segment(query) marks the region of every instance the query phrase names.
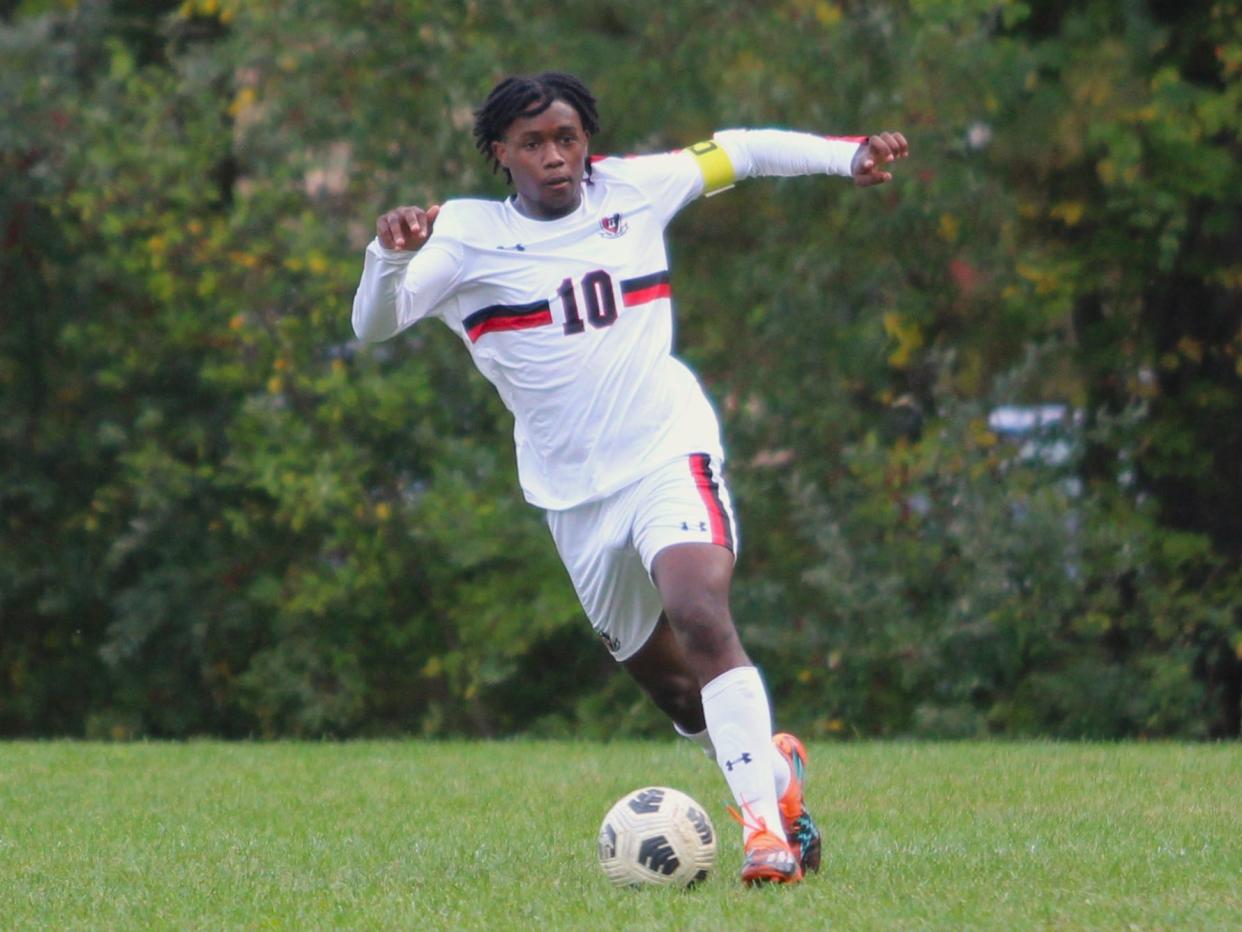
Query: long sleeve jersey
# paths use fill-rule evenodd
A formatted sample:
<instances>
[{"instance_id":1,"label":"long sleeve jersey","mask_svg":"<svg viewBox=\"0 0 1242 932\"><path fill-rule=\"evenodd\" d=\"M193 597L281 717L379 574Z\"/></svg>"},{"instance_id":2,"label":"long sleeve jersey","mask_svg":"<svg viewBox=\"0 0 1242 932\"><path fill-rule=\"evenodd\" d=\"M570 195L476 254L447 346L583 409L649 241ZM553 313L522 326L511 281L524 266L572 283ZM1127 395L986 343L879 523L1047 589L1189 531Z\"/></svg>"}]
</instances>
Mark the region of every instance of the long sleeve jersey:
<instances>
[{"instance_id":1,"label":"long sleeve jersey","mask_svg":"<svg viewBox=\"0 0 1242 932\"><path fill-rule=\"evenodd\" d=\"M727 130L705 143L671 153L595 160L575 211L555 220L535 220L520 214L512 200L453 199L443 203L431 236L417 253L383 249L377 240L368 245L362 278L353 305L353 327L363 341L385 340L426 316L439 318L464 342L480 372L493 384L513 417L520 485L529 503L550 510L564 509L607 496L671 459L702 452L724 459L717 416L696 377L673 354L673 305L664 231L677 212L700 195L719 191L748 176L822 173L848 175L861 138L827 138L778 130Z\"/></svg>"}]
</instances>

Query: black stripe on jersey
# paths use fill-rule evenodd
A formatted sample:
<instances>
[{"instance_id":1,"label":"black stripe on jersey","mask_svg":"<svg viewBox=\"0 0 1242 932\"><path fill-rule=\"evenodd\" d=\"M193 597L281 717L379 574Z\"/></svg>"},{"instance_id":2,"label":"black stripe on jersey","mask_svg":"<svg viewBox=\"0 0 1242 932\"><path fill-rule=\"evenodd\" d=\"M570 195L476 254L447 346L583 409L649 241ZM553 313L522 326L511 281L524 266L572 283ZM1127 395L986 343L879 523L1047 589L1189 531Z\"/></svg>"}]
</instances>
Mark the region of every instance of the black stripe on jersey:
<instances>
[{"instance_id":1,"label":"black stripe on jersey","mask_svg":"<svg viewBox=\"0 0 1242 932\"><path fill-rule=\"evenodd\" d=\"M488 332L529 328L551 323L550 305L546 299L521 305L492 305L471 313L463 321L463 325L472 342Z\"/></svg>"},{"instance_id":2,"label":"black stripe on jersey","mask_svg":"<svg viewBox=\"0 0 1242 932\"><path fill-rule=\"evenodd\" d=\"M635 292L644 290L659 285L666 285L670 283L670 274L668 270L658 272L644 276L623 280L620 285L623 296Z\"/></svg>"}]
</instances>

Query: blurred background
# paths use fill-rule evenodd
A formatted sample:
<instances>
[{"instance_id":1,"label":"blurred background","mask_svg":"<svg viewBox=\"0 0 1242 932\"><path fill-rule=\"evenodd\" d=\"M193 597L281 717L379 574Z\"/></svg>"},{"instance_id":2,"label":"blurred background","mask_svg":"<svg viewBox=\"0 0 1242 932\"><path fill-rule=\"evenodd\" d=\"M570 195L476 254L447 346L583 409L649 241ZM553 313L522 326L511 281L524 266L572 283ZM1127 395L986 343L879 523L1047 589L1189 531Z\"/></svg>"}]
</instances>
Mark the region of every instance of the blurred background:
<instances>
[{"instance_id":1,"label":"blurred background","mask_svg":"<svg viewBox=\"0 0 1242 932\"><path fill-rule=\"evenodd\" d=\"M430 322L374 348L353 340L350 306L376 215L391 206L506 191L471 145L472 110L506 73L569 69L593 87L603 121L595 152L653 152L689 145L729 126L778 126L838 135L900 129L913 149L889 186L860 192L842 178L756 180L684 210L669 231L680 355L697 370L722 414L742 535L734 614L774 693L778 724L811 738L893 736L1238 737L1242 688L1242 412L1242 22L1238 2L927 0L892 3L712 0L108 2L8 1L0 14L0 736L673 735L592 637L540 519L518 491L508 415L448 329Z\"/></svg>"}]
</instances>

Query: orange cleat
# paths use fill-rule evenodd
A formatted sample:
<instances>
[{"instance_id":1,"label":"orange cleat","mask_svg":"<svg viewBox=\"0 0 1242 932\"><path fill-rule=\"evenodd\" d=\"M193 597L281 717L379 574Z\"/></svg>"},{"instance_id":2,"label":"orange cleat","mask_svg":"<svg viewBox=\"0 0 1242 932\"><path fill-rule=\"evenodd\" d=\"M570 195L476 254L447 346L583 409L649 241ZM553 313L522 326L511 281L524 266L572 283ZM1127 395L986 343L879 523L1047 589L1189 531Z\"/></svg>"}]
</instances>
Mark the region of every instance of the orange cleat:
<instances>
[{"instance_id":1,"label":"orange cleat","mask_svg":"<svg viewBox=\"0 0 1242 932\"><path fill-rule=\"evenodd\" d=\"M741 882L747 886L769 883L791 884L802 880L803 873L796 854L788 843L768 830L763 818L755 818L747 806L747 814L756 821L749 823L734 809L729 806L728 813L746 829L750 829L751 833L745 844L743 862L740 873Z\"/></svg>"},{"instance_id":2,"label":"orange cleat","mask_svg":"<svg viewBox=\"0 0 1242 932\"><path fill-rule=\"evenodd\" d=\"M821 859L821 834L805 807L803 790L807 757L804 746L795 736L785 733L779 733L773 736L773 742L778 751L788 762L791 774L790 784L778 803L782 818L782 827L803 872L818 872Z\"/></svg>"},{"instance_id":3,"label":"orange cleat","mask_svg":"<svg viewBox=\"0 0 1242 932\"><path fill-rule=\"evenodd\" d=\"M745 855L740 874L741 882L747 886L765 883L796 883L802 879L803 872L790 845L772 833L765 830L753 833L745 846Z\"/></svg>"}]
</instances>

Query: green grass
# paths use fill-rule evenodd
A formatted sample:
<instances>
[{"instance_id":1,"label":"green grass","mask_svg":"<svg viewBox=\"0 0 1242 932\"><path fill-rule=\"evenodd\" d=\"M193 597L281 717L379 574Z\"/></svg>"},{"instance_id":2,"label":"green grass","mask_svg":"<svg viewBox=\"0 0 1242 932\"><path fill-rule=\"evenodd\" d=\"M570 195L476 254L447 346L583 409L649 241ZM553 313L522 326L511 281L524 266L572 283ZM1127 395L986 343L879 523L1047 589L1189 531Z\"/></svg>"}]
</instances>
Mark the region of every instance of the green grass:
<instances>
[{"instance_id":1,"label":"green grass","mask_svg":"<svg viewBox=\"0 0 1242 932\"><path fill-rule=\"evenodd\" d=\"M649 929L974 928L1242 928L1242 748L1236 745L906 744L812 745L809 798L826 836L823 872L798 887L744 890L735 881L741 850L735 828L723 812L727 792L717 771L693 746L672 740L664 743L554 743L140 744L0 743L0 928L645 928ZM623 791L652 782L680 787L706 804L723 839L714 876L693 891L613 890L595 864L595 835L605 810Z\"/></svg>"}]
</instances>

